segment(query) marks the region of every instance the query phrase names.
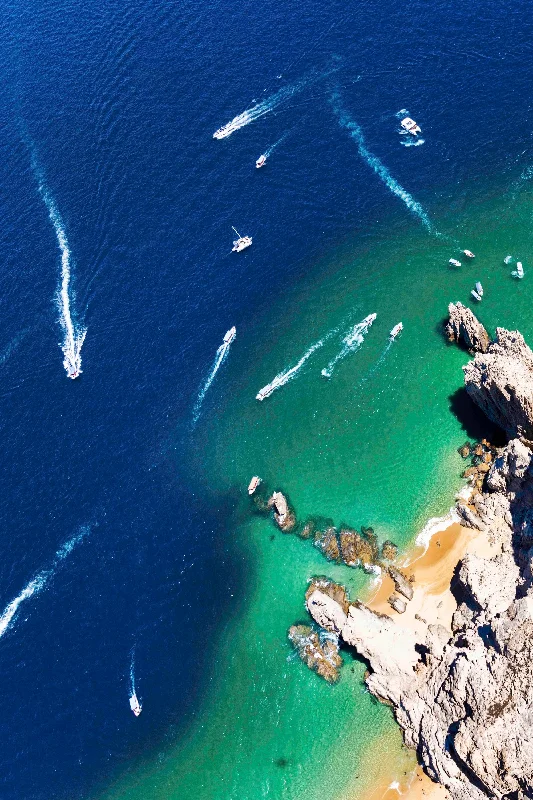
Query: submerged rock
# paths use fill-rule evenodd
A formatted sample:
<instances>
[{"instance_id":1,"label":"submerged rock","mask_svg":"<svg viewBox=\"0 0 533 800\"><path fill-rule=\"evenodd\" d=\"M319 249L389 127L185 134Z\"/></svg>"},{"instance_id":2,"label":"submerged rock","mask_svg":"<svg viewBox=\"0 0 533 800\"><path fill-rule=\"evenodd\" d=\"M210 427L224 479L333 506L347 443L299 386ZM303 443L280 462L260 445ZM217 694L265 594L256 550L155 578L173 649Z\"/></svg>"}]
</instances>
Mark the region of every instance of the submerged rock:
<instances>
[{"instance_id":1,"label":"submerged rock","mask_svg":"<svg viewBox=\"0 0 533 800\"><path fill-rule=\"evenodd\" d=\"M487 350L476 354L475 358L463 368L465 385L468 393L489 419L513 437L533 438L533 353L527 345L519 332L497 327L495 340L488 346Z\"/></svg>"},{"instance_id":2,"label":"submerged rock","mask_svg":"<svg viewBox=\"0 0 533 800\"><path fill-rule=\"evenodd\" d=\"M470 309L466 307L458 301L457 303L450 303L448 308L449 314L449 319L445 326L445 333L449 341L458 343L462 341L470 352L486 352L489 345L490 339L486 330Z\"/></svg>"},{"instance_id":3,"label":"submerged rock","mask_svg":"<svg viewBox=\"0 0 533 800\"><path fill-rule=\"evenodd\" d=\"M341 559L341 552L336 530L334 527L330 527L323 531L316 531L314 537L314 543L321 551L325 557L332 561L339 562Z\"/></svg>"},{"instance_id":4,"label":"submerged rock","mask_svg":"<svg viewBox=\"0 0 533 800\"><path fill-rule=\"evenodd\" d=\"M316 631L311 626L303 625L292 625L287 636L297 651L299 656L306 665L330 683L335 683L339 680L340 674L339 670L343 663L342 658L339 653L339 645L338 636L324 630Z\"/></svg>"},{"instance_id":5,"label":"submerged rock","mask_svg":"<svg viewBox=\"0 0 533 800\"><path fill-rule=\"evenodd\" d=\"M382 544L381 557L385 560L392 561L396 559L398 554L398 546L391 541L387 540Z\"/></svg>"}]
</instances>

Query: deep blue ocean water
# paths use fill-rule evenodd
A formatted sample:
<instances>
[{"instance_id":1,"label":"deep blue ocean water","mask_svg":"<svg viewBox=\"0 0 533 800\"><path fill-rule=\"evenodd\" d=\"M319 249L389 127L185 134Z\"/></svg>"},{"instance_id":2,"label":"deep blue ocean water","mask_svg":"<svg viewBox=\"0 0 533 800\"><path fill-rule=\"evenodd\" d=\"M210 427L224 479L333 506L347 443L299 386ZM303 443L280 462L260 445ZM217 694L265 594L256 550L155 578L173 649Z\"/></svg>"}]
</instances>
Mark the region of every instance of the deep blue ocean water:
<instances>
[{"instance_id":1,"label":"deep blue ocean water","mask_svg":"<svg viewBox=\"0 0 533 800\"><path fill-rule=\"evenodd\" d=\"M384 220L400 229L409 213L365 165L330 110L329 94L339 87L346 108L361 127L369 147L428 211L462 199L464 187L531 162L531 10L527 3L409 1L248 4L57 2L5 3L0 23L0 181L2 200L0 296L0 433L2 445L0 568L0 611L45 571L42 588L23 601L0 640L0 796L6 800L85 799L133 762L161 751L180 734L201 700L212 638L237 607L246 578L245 564L228 536L235 497L203 494L190 462L192 406L225 331L234 323L243 337L259 315L339 242ZM87 328L80 380L68 381L62 363L56 296L61 266L57 236L39 190L32 155L61 216L71 255L71 285L74 321ZM307 75L310 84L261 119L219 142L212 132L239 113ZM395 113L405 107L422 125L426 143L422 148L401 148ZM135 644L137 689L149 711L136 720L128 708L130 653ZM241 257L231 257L232 225L254 237L254 246ZM276 169L253 170L256 157L290 130L271 158ZM90 531L63 560L55 556L85 525Z\"/></svg>"}]
</instances>

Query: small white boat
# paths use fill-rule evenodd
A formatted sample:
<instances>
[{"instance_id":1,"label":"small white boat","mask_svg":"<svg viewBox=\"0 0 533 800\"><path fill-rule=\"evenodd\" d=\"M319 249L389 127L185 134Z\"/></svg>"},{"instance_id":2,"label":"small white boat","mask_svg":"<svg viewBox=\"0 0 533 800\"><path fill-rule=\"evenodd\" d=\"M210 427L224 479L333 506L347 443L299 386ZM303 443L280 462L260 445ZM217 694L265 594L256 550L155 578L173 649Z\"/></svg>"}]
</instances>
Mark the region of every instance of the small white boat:
<instances>
[{"instance_id":1,"label":"small white boat","mask_svg":"<svg viewBox=\"0 0 533 800\"><path fill-rule=\"evenodd\" d=\"M517 266L516 271L512 271L512 276L521 279L524 277L524 271L523 266L521 262L517 262Z\"/></svg>"},{"instance_id":2,"label":"small white boat","mask_svg":"<svg viewBox=\"0 0 533 800\"><path fill-rule=\"evenodd\" d=\"M68 372L68 377L73 380L77 379L78 378L80 374L79 371L73 371L69 373Z\"/></svg>"},{"instance_id":3,"label":"small white boat","mask_svg":"<svg viewBox=\"0 0 533 800\"><path fill-rule=\"evenodd\" d=\"M421 131L421 129L415 121L409 117L405 117L400 123L403 129L412 135L417 136Z\"/></svg>"},{"instance_id":4,"label":"small white boat","mask_svg":"<svg viewBox=\"0 0 533 800\"><path fill-rule=\"evenodd\" d=\"M483 299L482 298L478 293L476 290L471 290L471 294L474 299L479 302Z\"/></svg>"},{"instance_id":5,"label":"small white boat","mask_svg":"<svg viewBox=\"0 0 533 800\"><path fill-rule=\"evenodd\" d=\"M482 297L484 293L482 285L478 280L475 285L475 289L481 298Z\"/></svg>"},{"instance_id":6,"label":"small white boat","mask_svg":"<svg viewBox=\"0 0 533 800\"><path fill-rule=\"evenodd\" d=\"M475 254L471 251L467 249L464 249L463 252L468 258L475 258Z\"/></svg>"},{"instance_id":7,"label":"small white boat","mask_svg":"<svg viewBox=\"0 0 533 800\"><path fill-rule=\"evenodd\" d=\"M228 330L224 337L223 342L223 343L228 345L232 343L236 336L236 327L234 326L229 330Z\"/></svg>"},{"instance_id":8,"label":"small white boat","mask_svg":"<svg viewBox=\"0 0 533 800\"><path fill-rule=\"evenodd\" d=\"M398 324L394 326L389 335L390 340L394 340L403 330L403 324L404 323L400 322Z\"/></svg>"},{"instance_id":9,"label":"small white boat","mask_svg":"<svg viewBox=\"0 0 533 800\"><path fill-rule=\"evenodd\" d=\"M511 255L507 255L504 259L504 263L507 265L511 263L512 259L512 257Z\"/></svg>"},{"instance_id":10,"label":"small white boat","mask_svg":"<svg viewBox=\"0 0 533 800\"><path fill-rule=\"evenodd\" d=\"M256 396L257 400L261 401L268 397L278 388L283 385L283 383L280 376L276 376L272 382L261 389Z\"/></svg>"},{"instance_id":11,"label":"small white boat","mask_svg":"<svg viewBox=\"0 0 533 800\"><path fill-rule=\"evenodd\" d=\"M232 252L240 252L248 247L252 245L252 237L248 236L241 236L237 230L232 226L233 230L234 230L238 237L233 243Z\"/></svg>"},{"instance_id":12,"label":"small white boat","mask_svg":"<svg viewBox=\"0 0 533 800\"><path fill-rule=\"evenodd\" d=\"M130 697L129 701L131 709L135 716L139 716L142 710L142 707L137 697L135 691Z\"/></svg>"},{"instance_id":13,"label":"small white boat","mask_svg":"<svg viewBox=\"0 0 533 800\"><path fill-rule=\"evenodd\" d=\"M461 267L463 265L457 259L451 258L449 260L449 264L450 264L457 267Z\"/></svg>"},{"instance_id":14,"label":"small white boat","mask_svg":"<svg viewBox=\"0 0 533 800\"><path fill-rule=\"evenodd\" d=\"M264 166L266 164L267 158L266 154L262 154L256 161L256 168L260 168Z\"/></svg>"},{"instance_id":15,"label":"small white boat","mask_svg":"<svg viewBox=\"0 0 533 800\"><path fill-rule=\"evenodd\" d=\"M250 495L254 494L254 493L260 484L261 482L261 478L257 476L253 476L248 487L248 494Z\"/></svg>"}]
</instances>

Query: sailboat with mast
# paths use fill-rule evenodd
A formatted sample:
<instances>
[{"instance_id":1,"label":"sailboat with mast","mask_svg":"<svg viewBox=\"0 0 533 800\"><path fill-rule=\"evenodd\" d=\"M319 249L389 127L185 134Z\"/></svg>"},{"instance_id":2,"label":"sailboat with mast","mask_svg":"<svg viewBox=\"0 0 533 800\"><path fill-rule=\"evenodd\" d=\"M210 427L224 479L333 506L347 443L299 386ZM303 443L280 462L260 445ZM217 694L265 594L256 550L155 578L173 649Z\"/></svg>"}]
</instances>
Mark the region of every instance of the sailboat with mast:
<instances>
[{"instance_id":1,"label":"sailboat with mast","mask_svg":"<svg viewBox=\"0 0 533 800\"><path fill-rule=\"evenodd\" d=\"M233 225L232 228L236 234L238 238L234 240L233 245L232 252L240 252L248 247L252 245L252 237L248 236L241 236Z\"/></svg>"}]
</instances>

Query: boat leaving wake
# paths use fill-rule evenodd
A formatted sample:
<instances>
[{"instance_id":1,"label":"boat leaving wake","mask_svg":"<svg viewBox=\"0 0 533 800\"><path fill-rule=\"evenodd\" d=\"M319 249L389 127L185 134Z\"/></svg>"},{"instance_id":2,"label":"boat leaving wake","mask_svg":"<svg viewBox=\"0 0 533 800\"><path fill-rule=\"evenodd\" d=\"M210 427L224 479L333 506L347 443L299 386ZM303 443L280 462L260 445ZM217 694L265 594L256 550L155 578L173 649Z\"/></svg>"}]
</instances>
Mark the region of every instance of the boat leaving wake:
<instances>
[{"instance_id":1,"label":"boat leaving wake","mask_svg":"<svg viewBox=\"0 0 533 800\"><path fill-rule=\"evenodd\" d=\"M338 70L340 66L335 66L324 72L312 74L291 85L285 86L277 92L251 108L246 110L238 115L225 125L220 128L213 134L213 138L220 139L226 138L236 131L268 113L272 111L285 100L300 92L308 86L330 75Z\"/></svg>"},{"instance_id":2,"label":"boat leaving wake","mask_svg":"<svg viewBox=\"0 0 533 800\"><path fill-rule=\"evenodd\" d=\"M130 707L135 716L139 716L142 710L142 706L137 698L135 686L135 645L131 651L130 674L129 672L130 684L130 694L129 701Z\"/></svg>"},{"instance_id":3,"label":"boat leaving wake","mask_svg":"<svg viewBox=\"0 0 533 800\"><path fill-rule=\"evenodd\" d=\"M208 377L200 391L193 410L193 424L196 424L200 416L202 404L206 394L212 383L216 374L226 359L231 345L236 336L236 328L233 327L225 334L223 342L217 350L215 360Z\"/></svg>"},{"instance_id":4,"label":"boat leaving wake","mask_svg":"<svg viewBox=\"0 0 533 800\"><path fill-rule=\"evenodd\" d=\"M425 210L393 177L385 165L373 154L367 148L362 130L358 124L352 120L342 106L340 94L336 91L331 98L332 107L340 125L348 130L355 141L360 155L374 171L394 195L400 198L411 212L417 216L429 232L437 234Z\"/></svg>"},{"instance_id":5,"label":"boat leaving wake","mask_svg":"<svg viewBox=\"0 0 533 800\"><path fill-rule=\"evenodd\" d=\"M77 535L64 544L57 552L51 567L47 570L39 572L26 586L19 595L6 606L0 617L0 638L12 627L21 603L42 591L50 579L52 578L60 564L82 540L90 531L90 527L82 527Z\"/></svg>"},{"instance_id":6,"label":"boat leaving wake","mask_svg":"<svg viewBox=\"0 0 533 800\"><path fill-rule=\"evenodd\" d=\"M64 334L64 340L60 346L64 356L63 364L69 378L76 379L81 373L81 349L84 342L87 330L83 325L76 324L72 319L71 308L74 299L70 288L71 270L71 254L65 229L61 216L54 201L47 188L43 173L38 165L35 153L32 153L32 166L37 180L39 192L46 206L55 231L61 254L61 278L56 297L57 304L59 311L59 321Z\"/></svg>"},{"instance_id":7,"label":"boat leaving wake","mask_svg":"<svg viewBox=\"0 0 533 800\"><path fill-rule=\"evenodd\" d=\"M375 320L377 315L375 313L369 315L362 321L354 326L352 330L343 340L344 344L342 349L328 365L328 366L321 371L322 377L331 378L334 369L337 363L348 355L357 351L363 343L366 335Z\"/></svg>"}]
</instances>

